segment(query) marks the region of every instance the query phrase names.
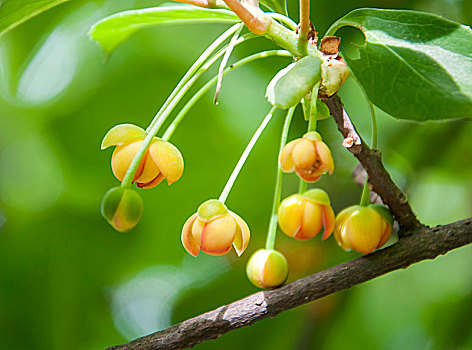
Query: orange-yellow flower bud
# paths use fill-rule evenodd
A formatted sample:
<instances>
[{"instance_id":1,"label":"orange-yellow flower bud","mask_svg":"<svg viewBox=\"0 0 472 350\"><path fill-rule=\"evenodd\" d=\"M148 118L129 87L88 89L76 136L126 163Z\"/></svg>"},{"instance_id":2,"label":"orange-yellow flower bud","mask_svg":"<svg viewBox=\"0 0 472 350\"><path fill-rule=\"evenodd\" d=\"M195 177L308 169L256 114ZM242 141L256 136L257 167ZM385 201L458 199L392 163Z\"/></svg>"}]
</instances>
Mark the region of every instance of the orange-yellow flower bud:
<instances>
[{"instance_id":1,"label":"orange-yellow flower bud","mask_svg":"<svg viewBox=\"0 0 472 350\"><path fill-rule=\"evenodd\" d=\"M334 171L334 164L331 152L327 146L323 141L319 133L313 131L307 133L301 138L292 141L284 146L279 156L279 160L282 171L287 173L295 171L297 175L307 182L316 182L324 173L329 172L331 175Z\"/></svg>"},{"instance_id":2,"label":"orange-yellow flower bud","mask_svg":"<svg viewBox=\"0 0 472 350\"><path fill-rule=\"evenodd\" d=\"M107 192L104 196L101 205L101 212L103 216L117 231L124 232L128 231L135 227L141 218L143 211L143 203L141 198L137 192L131 189L126 189L122 187L114 187Z\"/></svg>"},{"instance_id":3,"label":"orange-yellow flower bud","mask_svg":"<svg viewBox=\"0 0 472 350\"><path fill-rule=\"evenodd\" d=\"M183 159L179 150L169 142L162 140L158 138L154 138L145 153L137 169L133 179L137 186L145 189L154 187L166 179L169 185L176 181L181 177L184 167ZM102 142L102 149L112 146L116 146L112 156L111 164L113 172L116 178L122 181L131 163L141 146L146 135L144 130L134 125L128 124L122 124L114 127L107 133Z\"/></svg>"},{"instance_id":4,"label":"orange-yellow flower bud","mask_svg":"<svg viewBox=\"0 0 472 350\"><path fill-rule=\"evenodd\" d=\"M279 252L274 250L260 249L255 252L250 258L247 264L246 271L248 277L252 284L260 288L266 289L278 287L284 283L288 276L288 263L284 256Z\"/></svg>"},{"instance_id":5,"label":"orange-yellow flower bud","mask_svg":"<svg viewBox=\"0 0 472 350\"><path fill-rule=\"evenodd\" d=\"M330 205L330 201L328 195L322 189L312 189L302 194L295 194L283 200L279 206L278 215L279 226L284 233L299 240L307 240L314 237L324 229L323 240L328 238L333 233L335 218L333 210Z\"/></svg>"},{"instance_id":6,"label":"orange-yellow flower bud","mask_svg":"<svg viewBox=\"0 0 472 350\"><path fill-rule=\"evenodd\" d=\"M389 239L392 233L393 221L393 217L386 207L374 204L365 207L358 205L352 206L345 209L338 214L335 222L334 235L336 240L341 247L348 251L353 249L361 253L367 254L383 246Z\"/></svg>"},{"instance_id":7,"label":"orange-yellow flower bud","mask_svg":"<svg viewBox=\"0 0 472 350\"><path fill-rule=\"evenodd\" d=\"M197 212L188 219L185 224L182 231L182 243L189 254L196 256L202 251L207 254L215 256L225 255L233 245L239 257L243 253L246 248L250 238L250 233L249 228L243 219L236 214L228 210L225 205L218 200L208 200L199 207Z\"/></svg>"}]
</instances>

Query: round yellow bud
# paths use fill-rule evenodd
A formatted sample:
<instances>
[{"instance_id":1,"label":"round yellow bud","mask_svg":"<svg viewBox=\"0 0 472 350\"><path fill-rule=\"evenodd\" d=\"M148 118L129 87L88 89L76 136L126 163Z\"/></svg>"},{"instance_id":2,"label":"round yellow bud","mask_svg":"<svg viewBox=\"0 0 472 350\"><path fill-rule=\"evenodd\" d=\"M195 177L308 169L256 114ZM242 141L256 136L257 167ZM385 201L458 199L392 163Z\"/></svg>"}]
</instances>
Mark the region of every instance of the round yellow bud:
<instances>
[{"instance_id":1,"label":"round yellow bud","mask_svg":"<svg viewBox=\"0 0 472 350\"><path fill-rule=\"evenodd\" d=\"M266 289L278 287L284 283L288 276L288 264L286 258L279 252L274 250L260 249L251 256L247 264L246 272L251 283L260 288Z\"/></svg>"}]
</instances>

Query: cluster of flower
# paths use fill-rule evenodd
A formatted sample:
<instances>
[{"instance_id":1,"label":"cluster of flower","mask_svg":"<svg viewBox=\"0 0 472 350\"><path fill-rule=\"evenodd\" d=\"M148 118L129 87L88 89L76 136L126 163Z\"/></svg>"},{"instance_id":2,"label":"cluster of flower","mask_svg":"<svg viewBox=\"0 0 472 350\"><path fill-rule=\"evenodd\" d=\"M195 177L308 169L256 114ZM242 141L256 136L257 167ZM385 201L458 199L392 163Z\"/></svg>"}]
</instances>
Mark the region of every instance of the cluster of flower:
<instances>
[{"instance_id":1,"label":"cluster of flower","mask_svg":"<svg viewBox=\"0 0 472 350\"><path fill-rule=\"evenodd\" d=\"M388 209L380 205L352 206L343 210L335 217L328 194L320 189L311 189L306 192L290 196L282 201L278 209L278 223L281 230L287 235L299 240L308 240L323 232L323 240L328 238L333 233L338 244L346 250L354 250L366 254L378 249L388 241L392 232L393 219ZM225 204L215 198L202 203L196 213L189 218L184 225L181 236L182 243L189 254L196 256L202 251L207 254L217 256L227 254L233 245L238 255L242 254L247 247L250 237L249 227L243 219L227 208ZM319 133L312 131L300 138L287 143L278 157L283 172L294 172L306 182L315 182L325 173L334 171L334 164L330 149L323 141ZM181 177L184 165L182 156L178 149L168 142L154 137L137 167L132 181L140 188L153 188L165 179L170 185ZM112 169L115 176L122 182L147 134L143 129L133 125L126 124L117 126L110 130L103 140L102 149L111 146L116 146L112 156ZM106 194L102 203L102 214L117 231L127 231L134 227L140 219L143 208L142 202L138 194L125 186L113 188ZM288 266L285 257L278 251L271 249L260 249L253 254L247 263L247 275L252 283L261 288L274 288L284 283L288 275Z\"/></svg>"}]
</instances>

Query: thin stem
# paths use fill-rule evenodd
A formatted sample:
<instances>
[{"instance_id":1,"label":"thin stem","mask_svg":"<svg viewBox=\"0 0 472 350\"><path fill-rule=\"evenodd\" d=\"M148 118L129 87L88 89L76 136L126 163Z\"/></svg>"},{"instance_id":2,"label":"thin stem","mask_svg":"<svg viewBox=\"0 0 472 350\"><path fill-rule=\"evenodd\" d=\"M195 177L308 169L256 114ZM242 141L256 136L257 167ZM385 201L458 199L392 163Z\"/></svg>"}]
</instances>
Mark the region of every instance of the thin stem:
<instances>
[{"instance_id":1,"label":"thin stem","mask_svg":"<svg viewBox=\"0 0 472 350\"><path fill-rule=\"evenodd\" d=\"M272 18L277 20L287 25L289 28L290 29L294 31L297 29L297 25L293 20L288 17L278 13L272 12L268 13L265 13Z\"/></svg>"},{"instance_id":2,"label":"thin stem","mask_svg":"<svg viewBox=\"0 0 472 350\"><path fill-rule=\"evenodd\" d=\"M201 97L210 89L212 85L216 83L218 76L215 76L204 85L200 89L197 93L195 93L192 97L182 109L169 126L162 137L162 139L168 141L172 136L178 126L190 110ZM235 63L228 67L223 71L223 75L225 75L231 71L257 59L260 59L272 56L276 56L291 57L290 52L283 50L272 50L270 51L266 51L254 54L243 59Z\"/></svg>"},{"instance_id":3,"label":"thin stem","mask_svg":"<svg viewBox=\"0 0 472 350\"><path fill-rule=\"evenodd\" d=\"M366 206L370 204L370 190L368 186L368 175L366 175L366 177L362 192L360 203L361 206Z\"/></svg>"},{"instance_id":4,"label":"thin stem","mask_svg":"<svg viewBox=\"0 0 472 350\"><path fill-rule=\"evenodd\" d=\"M236 165L221 194L218 200L223 203L225 202L237 178L249 155L257 141L274 114L278 107L273 106L269 112L265 117L260 125L252 137L247 146Z\"/></svg>"},{"instance_id":5,"label":"thin stem","mask_svg":"<svg viewBox=\"0 0 472 350\"><path fill-rule=\"evenodd\" d=\"M277 173L275 189L272 210L265 248L269 250L273 250L275 246L278 216L277 214L281 196L282 182L282 173L281 169L280 162L276 162L278 163L277 169ZM286 143L291 121L296 107L293 107L288 110L285 120L282 132L280 144L279 154L281 150L282 150Z\"/></svg>"},{"instance_id":6,"label":"thin stem","mask_svg":"<svg viewBox=\"0 0 472 350\"><path fill-rule=\"evenodd\" d=\"M307 51L308 38L309 26L310 2L310 0L300 0L300 30L298 39L298 43L299 47L303 52Z\"/></svg>"},{"instance_id":7,"label":"thin stem","mask_svg":"<svg viewBox=\"0 0 472 350\"><path fill-rule=\"evenodd\" d=\"M121 186L126 188L131 186L132 180L141 160L154 136L156 135L160 128L165 122L167 118L186 93L193 85L198 78L208 70L208 68L220 58L225 52L225 47L223 47L204 64L196 72L180 89L169 102L167 106L160 112L156 116L147 131L147 135L132 161L123 179ZM235 45L237 45L247 39L254 37L253 35L249 33L250 35L243 36L239 38Z\"/></svg>"},{"instance_id":8,"label":"thin stem","mask_svg":"<svg viewBox=\"0 0 472 350\"><path fill-rule=\"evenodd\" d=\"M224 1L220 0L174 0L178 2L179 2L193 5L201 7L214 9L223 8L228 8Z\"/></svg>"},{"instance_id":9,"label":"thin stem","mask_svg":"<svg viewBox=\"0 0 472 350\"><path fill-rule=\"evenodd\" d=\"M214 104L215 104L219 103L217 102L222 83L223 76L223 72L234 48L240 33L244 26L244 25L245 24L241 23L236 31L233 35L225 51L225 53L219 67L218 76L218 78L216 90L214 98Z\"/></svg>"},{"instance_id":10,"label":"thin stem","mask_svg":"<svg viewBox=\"0 0 472 350\"><path fill-rule=\"evenodd\" d=\"M200 56L193 64L181 79L180 81L168 97L162 106L159 110L156 115L147 129L148 132L152 128L164 111L182 88L202 65L218 47L238 30L240 26L240 23L234 25L227 30L216 39Z\"/></svg>"},{"instance_id":11,"label":"thin stem","mask_svg":"<svg viewBox=\"0 0 472 350\"><path fill-rule=\"evenodd\" d=\"M307 184L304 180L300 178L299 187L298 193L303 194L305 191L306 193L307 188Z\"/></svg>"}]
</instances>

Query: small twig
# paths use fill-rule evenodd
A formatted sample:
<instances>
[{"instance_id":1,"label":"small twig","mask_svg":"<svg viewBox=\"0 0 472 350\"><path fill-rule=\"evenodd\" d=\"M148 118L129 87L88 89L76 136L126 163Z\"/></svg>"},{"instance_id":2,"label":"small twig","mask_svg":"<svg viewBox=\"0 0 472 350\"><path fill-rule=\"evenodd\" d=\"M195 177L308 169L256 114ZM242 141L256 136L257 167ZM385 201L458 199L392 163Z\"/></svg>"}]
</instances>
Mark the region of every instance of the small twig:
<instances>
[{"instance_id":1,"label":"small twig","mask_svg":"<svg viewBox=\"0 0 472 350\"><path fill-rule=\"evenodd\" d=\"M258 35L265 34L269 25L271 21L258 7L253 6L249 3L244 4L237 0L224 0L227 6L242 20L249 30Z\"/></svg>"},{"instance_id":2,"label":"small twig","mask_svg":"<svg viewBox=\"0 0 472 350\"><path fill-rule=\"evenodd\" d=\"M442 254L465 245L472 243L472 218L433 228L419 227L413 229L412 234L402 239L397 243L389 247L296 281L277 289L259 292L237 301L180 323L163 330L135 340L129 343L109 348L111 350L151 350L164 349L168 350L190 348L201 342L217 338L230 331L249 325L266 318L273 317L282 312L321 298L339 291L373 279L392 271L405 268L417 262L428 259L433 259Z\"/></svg>"},{"instance_id":3,"label":"small twig","mask_svg":"<svg viewBox=\"0 0 472 350\"><path fill-rule=\"evenodd\" d=\"M337 123L338 129L345 138L343 145L348 145L347 149L357 158L369 175L369 183L371 183L374 191L380 195L384 203L389 206L400 226L399 237L403 236L413 228L422 226L412 211L407 201L407 197L395 184L383 164L380 152L369 148L359 135L350 120L339 97L337 95L323 100L329 108L331 114Z\"/></svg>"}]
</instances>

